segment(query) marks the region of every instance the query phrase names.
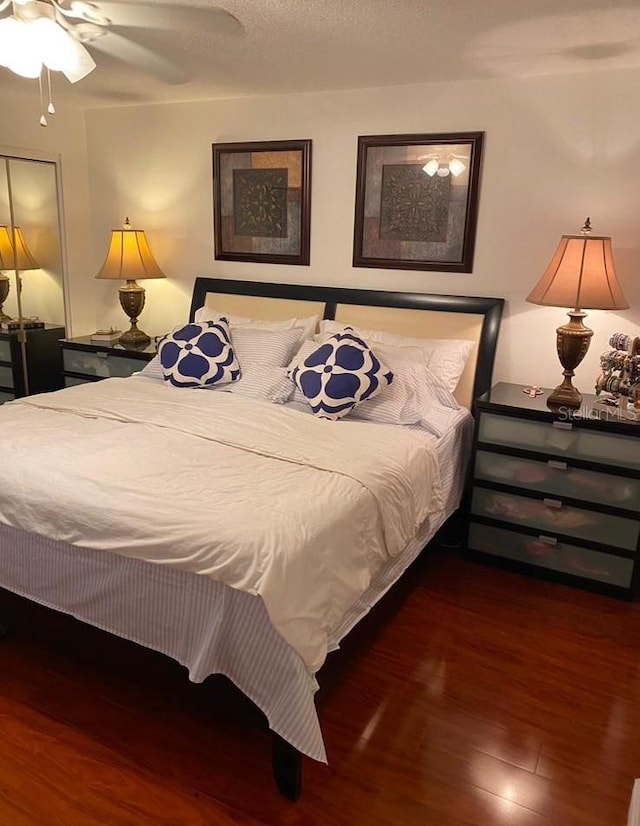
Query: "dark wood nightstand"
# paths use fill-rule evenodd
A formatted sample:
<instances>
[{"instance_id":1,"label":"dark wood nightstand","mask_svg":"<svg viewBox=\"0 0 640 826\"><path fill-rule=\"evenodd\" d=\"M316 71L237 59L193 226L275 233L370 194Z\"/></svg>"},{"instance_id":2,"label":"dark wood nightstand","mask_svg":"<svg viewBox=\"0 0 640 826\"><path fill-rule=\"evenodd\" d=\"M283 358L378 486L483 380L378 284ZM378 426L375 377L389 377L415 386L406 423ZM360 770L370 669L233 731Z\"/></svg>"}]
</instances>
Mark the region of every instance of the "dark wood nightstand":
<instances>
[{"instance_id":1,"label":"dark wood nightstand","mask_svg":"<svg viewBox=\"0 0 640 826\"><path fill-rule=\"evenodd\" d=\"M112 377L127 377L141 370L156 354L156 347L154 341L143 349L128 349L117 343L92 342L90 337L79 337L60 341L62 352L64 386L70 386Z\"/></svg>"},{"instance_id":2,"label":"dark wood nightstand","mask_svg":"<svg viewBox=\"0 0 640 826\"><path fill-rule=\"evenodd\" d=\"M552 412L546 406L547 391L533 400L523 393L523 385L500 383L478 399L475 406L476 424L471 472L472 480L467 547L471 556L525 573L629 599L635 595L639 574L638 556L640 529L640 423L625 419L620 411L596 403L596 396L585 395L581 409Z\"/></svg>"},{"instance_id":3,"label":"dark wood nightstand","mask_svg":"<svg viewBox=\"0 0 640 826\"><path fill-rule=\"evenodd\" d=\"M43 328L25 330L28 389L30 394L53 391L63 387L60 352L58 342L66 334L63 326L47 325ZM27 386L18 331L0 331L0 403L27 395Z\"/></svg>"}]
</instances>

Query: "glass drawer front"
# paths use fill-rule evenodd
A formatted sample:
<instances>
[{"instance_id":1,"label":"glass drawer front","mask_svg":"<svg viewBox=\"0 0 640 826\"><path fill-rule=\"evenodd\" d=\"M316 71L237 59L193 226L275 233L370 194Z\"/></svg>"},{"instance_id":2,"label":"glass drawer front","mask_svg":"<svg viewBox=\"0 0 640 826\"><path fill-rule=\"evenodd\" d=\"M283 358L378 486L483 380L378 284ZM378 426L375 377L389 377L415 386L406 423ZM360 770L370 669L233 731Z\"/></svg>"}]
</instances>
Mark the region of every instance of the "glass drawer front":
<instances>
[{"instance_id":1,"label":"glass drawer front","mask_svg":"<svg viewBox=\"0 0 640 826\"><path fill-rule=\"evenodd\" d=\"M12 401L15 397L13 393L9 393L4 391L0 391L0 404L1 404L5 402Z\"/></svg>"},{"instance_id":2,"label":"glass drawer front","mask_svg":"<svg viewBox=\"0 0 640 826\"><path fill-rule=\"evenodd\" d=\"M63 354L64 370L103 378L114 377L127 377L140 370L145 366L141 360L119 356L64 349Z\"/></svg>"},{"instance_id":3,"label":"glass drawer front","mask_svg":"<svg viewBox=\"0 0 640 826\"><path fill-rule=\"evenodd\" d=\"M640 512L640 480L564 466L561 462L545 462L503 455L479 450L476 455L475 478L541 492L558 496L605 504Z\"/></svg>"},{"instance_id":4,"label":"glass drawer front","mask_svg":"<svg viewBox=\"0 0 640 826\"><path fill-rule=\"evenodd\" d=\"M565 543L549 544L538 538L519 534L506 530L472 523L470 527L469 540L469 548L475 550L549 569L612 584L623 587L630 587L634 561Z\"/></svg>"},{"instance_id":5,"label":"glass drawer front","mask_svg":"<svg viewBox=\"0 0 640 826\"><path fill-rule=\"evenodd\" d=\"M0 365L0 386L7 388L14 388L13 371L12 367Z\"/></svg>"},{"instance_id":6,"label":"glass drawer front","mask_svg":"<svg viewBox=\"0 0 640 826\"><path fill-rule=\"evenodd\" d=\"M637 546L640 523L635 520L562 505L558 507L553 505L556 500L550 499L548 504L542 501L481 488L474 488L472 502L472 513L534 528L545 532L558 533L590 540L614 547L635 551Z\"/></svg>"},{"instance_id":7,"label":"glass drawer front","mask_svg":"<svg viewBox=\"0 0 640 826\"><path fill-rule=\"evenodd\" d=\"M480 422L479 437L480 441L498 445L600 462L615 466L621 466L640 469L640 451L637 447L640 428L628 437L619 434L599 432L575 426L567 428L555 426L551 423L538 422L482 413Z\"/></svg>"},{"instance_id":8,"label":"glass drawer front","mask_svg":"<svg viewBox=\"0 0 640 826\"><path fill-rule=\"evenodd\" d=\"M2 340L0 343L0 361L12 362L11 353L10 342L6 340Z\"/></svg>"}]
</instances>

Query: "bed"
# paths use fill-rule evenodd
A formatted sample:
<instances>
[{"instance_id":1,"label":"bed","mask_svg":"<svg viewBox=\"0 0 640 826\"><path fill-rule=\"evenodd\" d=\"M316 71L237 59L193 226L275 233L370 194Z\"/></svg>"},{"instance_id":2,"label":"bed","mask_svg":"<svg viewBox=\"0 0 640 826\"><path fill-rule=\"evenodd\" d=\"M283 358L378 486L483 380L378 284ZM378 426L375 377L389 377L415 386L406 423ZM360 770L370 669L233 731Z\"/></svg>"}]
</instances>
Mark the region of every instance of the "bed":
<instances>
[{"instance_id":1,"label":"bed","mask_svg":"<svg viewBox=\"0 0 640 826\"><path fill-rule=\"evenodd\" d=\"M447 521L455 517L463 495L472 428L471 401L490 387L503 299L445 296L197 278L194 286L190 321L211 306L229 316L272 321L319 316L330 332L332 323L422 339L469 342L470 353L453 392L459 405L436 436L420 425L402 426L374 421L328 422L300 410L293 401L278 405L229 393L178 390L168 394L166 384L144 376L109 380L14 402L0 410L7 448L0 472L0 587L172 657L187 668L190 679L199 683L212 673L224 674L265 713L273 734L273 769L278 788L292 800L301 792L302 756L327 761L314 699L318 674L326 657L396 581Z\"/></svg>"}]
</instances>

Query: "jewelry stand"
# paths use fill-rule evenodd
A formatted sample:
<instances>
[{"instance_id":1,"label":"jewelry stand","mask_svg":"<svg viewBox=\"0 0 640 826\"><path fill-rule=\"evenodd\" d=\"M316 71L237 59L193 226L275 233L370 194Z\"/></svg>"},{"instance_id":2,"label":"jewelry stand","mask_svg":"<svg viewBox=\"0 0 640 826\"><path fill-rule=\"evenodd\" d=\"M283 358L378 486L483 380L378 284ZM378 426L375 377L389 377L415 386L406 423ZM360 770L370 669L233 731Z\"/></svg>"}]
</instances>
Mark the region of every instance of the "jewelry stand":
<instances>
[{"instance_id":1,"label":"jewelry stand","mask_svg":"<svg viewBox=\"0 0 640 826\"><path fill-rule=\"evenodd\" d=\"M640 337L634 337L621 333L614 333L609 340L609 345L614 349L604 352L600 358L601 372L596 381L595 394L599 397L602 392L609 394L598 401L608 409L617 408L625 419L640 420Z\"/></svg>"}]
</instances>

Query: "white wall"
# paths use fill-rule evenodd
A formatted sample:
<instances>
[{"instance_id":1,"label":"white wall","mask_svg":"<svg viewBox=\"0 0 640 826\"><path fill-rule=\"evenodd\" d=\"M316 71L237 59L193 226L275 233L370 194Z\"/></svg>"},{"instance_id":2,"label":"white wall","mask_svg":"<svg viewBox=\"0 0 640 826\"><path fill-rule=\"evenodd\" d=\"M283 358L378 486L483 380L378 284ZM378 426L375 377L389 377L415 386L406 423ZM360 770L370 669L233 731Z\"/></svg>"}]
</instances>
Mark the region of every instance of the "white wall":
<instances>
[{"instance_id":1,"label":"white wall","mask_svg":"<svg viewBox=\"0 0 640 826\"><path fill-rule=\"evenodd\" d=\"M640 121L635 104L640 92L640 72L624 71L507 81L503 79L310 94L96 110L86 113L93 245L90 273L97 271L106 253L110 231L128 214L134 225L145 229L156 259L170 278L146 283L148 303L140 326L155 335L186 319L193 280L196 275L444 293L504 296L508 302L494 378L554 386L561 378L555 351L555 327L566 320L563 309L530 306L523 300L546 266L562 233L576 233L588 214L597 234L612 234L617 270L633 310L617 314L591 311L587 322L596 332L589 355L578 373L577 386L590 391L598 366L598 356L612 331L640 332L640 232L637 195L640 190ZM470 275L351 267L357 135L484 130L486 134L474 271ZM211 147L212 142L313 138L311 266L301 267L213 261ZM99 323L122 325L126 321L118 306L116 284L95 282Z\"/></svg>"},{"instance_id":2,"label":"white wall","mask_svg":"<svg viewBox=\"0 0 640 826\"><path fill-rule=\"evenodd\" d=\"M90 244L90 226L87 154L84 111L56 102L58 114L50 118L49 126L44 128L39 125L39 107L37 82L25 81L25 96L3 92L2 102L5 111L0 128L0 145L3 149L16 148L22 153L37 158L57 159L60 163L62 178L63 222L66 232L66 258L70 305L67 309L67 317L72 321L68 331L77 336L95 329L95 301L94 284L88 273L88 265L92 260ZM26 307L24 312L37 313L39 307Z\"/></svg>"}]
</instances>

